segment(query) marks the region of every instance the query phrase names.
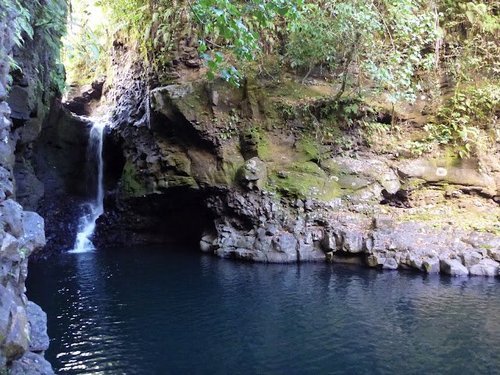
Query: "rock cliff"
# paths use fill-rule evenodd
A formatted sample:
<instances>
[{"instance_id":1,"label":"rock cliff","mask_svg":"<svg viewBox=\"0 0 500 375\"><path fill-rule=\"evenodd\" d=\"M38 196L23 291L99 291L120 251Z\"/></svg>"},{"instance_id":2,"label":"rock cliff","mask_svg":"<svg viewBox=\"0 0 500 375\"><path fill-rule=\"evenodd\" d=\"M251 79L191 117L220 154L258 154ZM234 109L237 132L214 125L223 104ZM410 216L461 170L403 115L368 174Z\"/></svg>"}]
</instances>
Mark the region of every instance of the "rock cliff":
<instances>
[{"instance_id":1,"label":"rock cliff","mask_svg":"<svg viewBox=\"0 0 500 375\"><path fill-rule=\"evenodd\" d=\"M500 257L499 196L500 192L499 145L487 156L474 159L458 159L445 151L419 158L406 154L396 143L387 145L387 139L375 142L372 129L363 128L365 123L374 123L386 129L394 116L411 121L411 113L395 114L381 105L368 102L334 102L328 85L320 80L302 84L286 74L278 80L252 79L238 89L219 81L208 82L201 71L178 68L178 79L162 87L140 75L142 70L124 46L119 46L113 59L120 73L108 82L108 98L115 105L110 140L113 145L113 169L121 170L109 184L104 215L99 219L97 242L107 246L160 243L170 240L198 241L201 250L221 257L263 262L296 262L313 261L352 262L382 269L412 269L429 273L439 272L452 275L498 275Z\"/></svg>"},{"instance_id":2,"label":"rock cliff","mask_svg":"<svg viewBox=\"0 0 500 375\"><path fill-rule=\"evenodd\" d=\"M29 255L45 246L44 221L37 213L24 210L19 201L29 204L30 200L37 199L37 194L43 194L43 186L35 175L29 162L32 150L32 145L39 135L51 102L57 90L53 85L54 73L57 69L54 53L48 46L42 31L36 29L32 38L22 33L18 23L22 13L32 16L42 7L48 6L43 0L39 5L32 2L13 3L8 1L0 5L0 186L0 374L7 370L12 374L38 373L43 374L53 374L51 366L43 357L43 353L48 347L49 343L46 331L46 315L37 305L27 300L25 284L28 270ZM66 9L64 3L58 3L59 9L64 13ZM24 43L19 43L19 32L24 39ZM32 28L38 27L31 16Z\"/></svg>"}]
</instances>

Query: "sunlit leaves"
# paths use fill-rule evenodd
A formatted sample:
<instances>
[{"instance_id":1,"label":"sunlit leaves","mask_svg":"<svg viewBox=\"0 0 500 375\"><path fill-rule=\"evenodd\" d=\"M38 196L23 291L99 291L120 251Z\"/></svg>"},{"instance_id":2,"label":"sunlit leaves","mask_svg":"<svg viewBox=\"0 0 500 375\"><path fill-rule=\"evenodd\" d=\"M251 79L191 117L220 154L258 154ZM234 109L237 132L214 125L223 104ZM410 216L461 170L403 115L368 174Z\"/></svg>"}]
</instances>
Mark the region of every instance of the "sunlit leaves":
<instances>
[{"instance_id":1,"label":"sunlit leaves","mask_svg":"<svg viewBox=\"0 0 500 375\"><path fill-rule=\"evenodd\" d=\"M309 2L301 14L290 26L290 34L287 52L292 67L311 69L319 65L338 72L340 78L354 71L366 78L373 80L379 87L389 94L391 100L396 101L401 99L414 100L416 85L414 81L415 72L420 69L429 69L432 65L433 60L426 57L433 52L431 48L437 37L434 11L423 2L410 0L385 0L377 2L357 0L333 0L322 2Z\"/></svg>"},{"instance_id":2,"label":"sunlit leaves","mask_svg":"<svg viewBox=\"0 0 500 375\"><path fill-rule=\"evenodd\" d=\"M291 1L287 0L256 0L245 2L226 0L198 0L193 7L193 12L201 30L201 35L199 51L203 53L209 69L209 76L214 76L217 72L226 80L238 85L241 77L236 68L213 56L212 50L216 48L223 48L234 55L236 59L250 61L254 59L260 48L260 31L267 29L274 29L276 18L281 17L292 19L298 16L298 11L302 4L302 0Z\"/></svg>"}]
</instances>

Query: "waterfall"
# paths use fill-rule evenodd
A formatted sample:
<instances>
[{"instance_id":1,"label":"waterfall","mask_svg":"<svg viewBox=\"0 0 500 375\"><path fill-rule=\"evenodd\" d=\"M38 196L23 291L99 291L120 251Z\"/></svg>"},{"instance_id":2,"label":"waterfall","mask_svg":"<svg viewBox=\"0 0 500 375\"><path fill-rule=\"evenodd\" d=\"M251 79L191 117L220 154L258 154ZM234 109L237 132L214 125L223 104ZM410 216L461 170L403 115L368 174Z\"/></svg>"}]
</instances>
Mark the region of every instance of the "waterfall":
<instances>
[{"instance_id":1,"label":"waterfall","mask_svg":"<svg viewBox=\"0 0 500 375\"><path fill-rule=\"evenodd\" d=\"M79 222L79 228L74 247L70 252L75 253L81 253L94 250L95 248L91 240L96 225L96 221L104 211L103 204L104 197L103 176L103 135L106 122L101 119L94 121L89 136L89 141L87 151L87 169L91 177L96 176L95 189L95 198L83 207L83 213Z\"/></svg>"}]
</instances>

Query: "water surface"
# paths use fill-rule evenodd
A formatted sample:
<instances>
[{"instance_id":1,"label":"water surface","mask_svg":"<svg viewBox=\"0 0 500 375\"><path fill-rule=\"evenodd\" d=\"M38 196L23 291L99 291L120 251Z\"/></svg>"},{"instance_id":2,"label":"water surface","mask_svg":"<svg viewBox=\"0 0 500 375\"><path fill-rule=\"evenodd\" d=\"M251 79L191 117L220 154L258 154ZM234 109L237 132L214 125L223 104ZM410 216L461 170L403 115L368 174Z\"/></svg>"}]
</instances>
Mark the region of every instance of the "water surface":
<instances>
[{"instance_id":1,"label":"water surface","mask_svg":"<svg viewBox=\"0 0 500 375\"><path fill-rule=\"evenodd\" d=\"M58 258L30 264L29 296L48 312L51 346L46 356L60 374L387 374L418 373L447 374L500 374L500 283L498 279L476 278L457 279L408 273L386 272L324 264L272 265L238 263L202 255L189 249L169 248L99 250L87 253L62 255Z\"/></svg>"}]
</instances>

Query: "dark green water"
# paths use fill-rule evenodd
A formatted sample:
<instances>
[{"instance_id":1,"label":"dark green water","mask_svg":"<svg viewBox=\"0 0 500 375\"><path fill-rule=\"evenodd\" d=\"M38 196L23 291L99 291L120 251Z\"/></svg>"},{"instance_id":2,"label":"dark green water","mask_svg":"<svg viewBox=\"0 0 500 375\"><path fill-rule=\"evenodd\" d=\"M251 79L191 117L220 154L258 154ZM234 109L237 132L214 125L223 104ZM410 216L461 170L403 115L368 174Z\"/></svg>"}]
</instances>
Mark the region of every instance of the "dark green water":
<instances>
[{"instance_id":1,"label":"dark green water","mask_svg":"<svg viewBox=\"0 0 500 375\"><path fill-rule=\"evenodd\" d=\"M183 249L157 249L101 250L89 253L61 255L57 260L41 261L30 265L29 296L49 314L49 330L51 346L46 356L60 374L423 374L500 374L500 283L498 279L476 278L456 279L407 273L385 272L323 264L285 265L246 264L217 259Z\"/></svg>"}]
</instances>

